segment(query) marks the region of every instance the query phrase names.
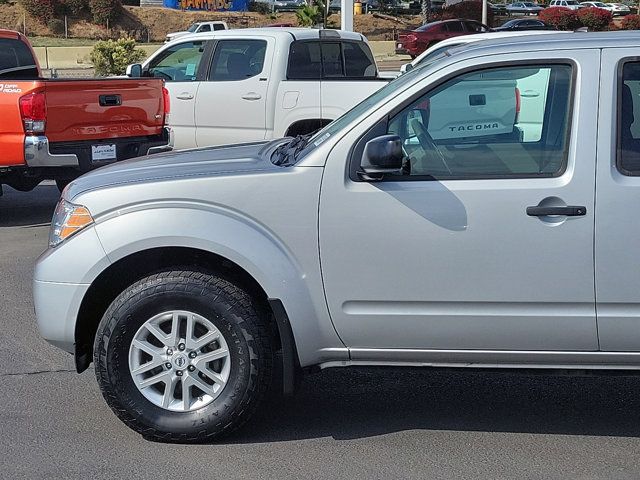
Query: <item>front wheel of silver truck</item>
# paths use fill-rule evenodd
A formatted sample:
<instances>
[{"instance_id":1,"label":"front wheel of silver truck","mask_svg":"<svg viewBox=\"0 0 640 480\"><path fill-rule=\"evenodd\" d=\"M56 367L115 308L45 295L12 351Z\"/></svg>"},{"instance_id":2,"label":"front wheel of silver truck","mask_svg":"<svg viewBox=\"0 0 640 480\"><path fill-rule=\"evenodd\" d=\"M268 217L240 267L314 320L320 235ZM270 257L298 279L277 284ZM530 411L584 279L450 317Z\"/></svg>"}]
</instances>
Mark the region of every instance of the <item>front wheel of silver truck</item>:
<instances>
[{"instance_id":1,"label":"front wheel of silver truck","mask_svg":"<svg viewBox=\"0 0 640 480\"><path fill-rule=\"evenodd\" d=\"M267 325L247 293L223 278L197 271L172 270L155 274L140 280L120 294L106 311L99 325L94 344L94 362L98 383L106 401L119 418L130 427L150 439L162 441L187 442L208 441L237 429L254 413L271 383L273 356Z\"/></svg>"}]
</instances>

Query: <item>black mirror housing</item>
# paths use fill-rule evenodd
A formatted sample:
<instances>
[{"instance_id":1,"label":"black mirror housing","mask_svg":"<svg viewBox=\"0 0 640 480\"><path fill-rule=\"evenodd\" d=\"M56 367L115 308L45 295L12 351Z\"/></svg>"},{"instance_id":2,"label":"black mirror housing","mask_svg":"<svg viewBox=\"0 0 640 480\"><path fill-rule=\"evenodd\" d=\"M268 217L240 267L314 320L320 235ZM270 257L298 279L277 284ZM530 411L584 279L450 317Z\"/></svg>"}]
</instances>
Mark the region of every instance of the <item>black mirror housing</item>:
<instances>
[{"instance_id":1,"label":"black mirror housing","mask_svg":"<svg viewBox=\"0 0 640 480\"><path fill-rule=\"evenodd\" d=\"M402 141L398 135L384 135L375 138L366 143L361 161L361 177L368 180L379 180L386 174L397 173L401 171L404 155L402 147Z\"/></svg>"}]
</instances>

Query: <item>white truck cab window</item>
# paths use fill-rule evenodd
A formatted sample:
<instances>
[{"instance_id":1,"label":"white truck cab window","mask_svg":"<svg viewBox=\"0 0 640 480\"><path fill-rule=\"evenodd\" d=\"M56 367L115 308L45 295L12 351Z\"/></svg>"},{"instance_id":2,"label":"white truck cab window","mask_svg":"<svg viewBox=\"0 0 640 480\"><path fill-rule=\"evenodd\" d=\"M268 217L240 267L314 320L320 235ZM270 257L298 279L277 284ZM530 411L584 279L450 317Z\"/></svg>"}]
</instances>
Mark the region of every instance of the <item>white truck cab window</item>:
<instances>
[{"instance_id":1,"label":"white truck cab window","mask_svg":"<svg viewBox=\"0 0 640 480\"><path fill-rule=\"evenodd\" d=\"M188 42L178 44L166 49L151 62L148 69L148 75L154 77L162 78L170 82L188 82L196 80L199 66L203 55L205 42L200 41Z\"/></svg>"},{"instance_id":2,"label":"white truck cab window","mask_svg":"<svg viewBox=\"0 0 640 480\"><path fill-rule=\"evenodd\" d=\"M414 176L459 179L550 176L557 175L564 171L570 108L572 67L565 65L492 68L468 73L450 80L411 103L390 121L388 131L401 137L406 156L404 173Z\"/></svg>"}]
</instances>

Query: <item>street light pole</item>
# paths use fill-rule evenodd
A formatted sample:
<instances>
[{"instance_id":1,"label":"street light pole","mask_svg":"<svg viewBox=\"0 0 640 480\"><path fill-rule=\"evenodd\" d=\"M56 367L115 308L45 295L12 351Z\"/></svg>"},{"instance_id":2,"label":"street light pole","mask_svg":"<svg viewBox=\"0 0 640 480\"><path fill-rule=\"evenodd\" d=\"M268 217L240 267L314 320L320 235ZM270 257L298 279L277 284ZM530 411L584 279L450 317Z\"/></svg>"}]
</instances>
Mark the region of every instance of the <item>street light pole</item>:
<instances>
[{"instance_id":1,"label":"street light pole","mask_svg":"<svg viewBox=\"0 0 640 480\"><path fill-rule=\"evenodd\" d=\"M348 31L353 31L353 24L354 4L354 0L341 0L341 30ZM327 0L328 3L331 0Z\"/></svg>"},{"instance_id":2,"label":"street light pole","mask_svg":"<svg viewBox=\"0 0 640 480\"><path fill-rule=\"evenodd\" d=\"M482 0L482 23L485 25L487 25L488 18L487 5L487 0Z\"/></svg>"}]
</instances>

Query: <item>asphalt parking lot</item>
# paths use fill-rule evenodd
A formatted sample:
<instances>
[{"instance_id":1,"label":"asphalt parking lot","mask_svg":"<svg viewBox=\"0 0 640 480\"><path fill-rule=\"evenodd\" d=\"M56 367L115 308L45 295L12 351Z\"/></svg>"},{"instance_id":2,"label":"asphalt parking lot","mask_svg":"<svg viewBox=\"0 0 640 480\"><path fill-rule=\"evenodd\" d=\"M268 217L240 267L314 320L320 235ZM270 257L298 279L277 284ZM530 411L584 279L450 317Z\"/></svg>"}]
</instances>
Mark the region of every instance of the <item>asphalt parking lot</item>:
<instances>
[{"instance_id":1,"label":"asphalt parking lot","mask_svg":"<svg viewBox=\"0 0 640 480\"><path fill-rule=\"evenodd\" d=\"M118 421L101 398L91 369L79 376L74 372L71 357L50 346L37 335L31 295L31 276L34 262L47 243L48 223L59 193L54 185L42 185L31 193L21 193L5 187L5 195L0 198L0 294L3 310L0 339L0 479L73 478L189 478L273 479L478 478L636 479L640 477L640 377L559 377L422 370L327 370L306 379L297 397L270 403L249 426L218 444L190 446L152 443L135 434Z\"/></svg>"}]
</instances>

